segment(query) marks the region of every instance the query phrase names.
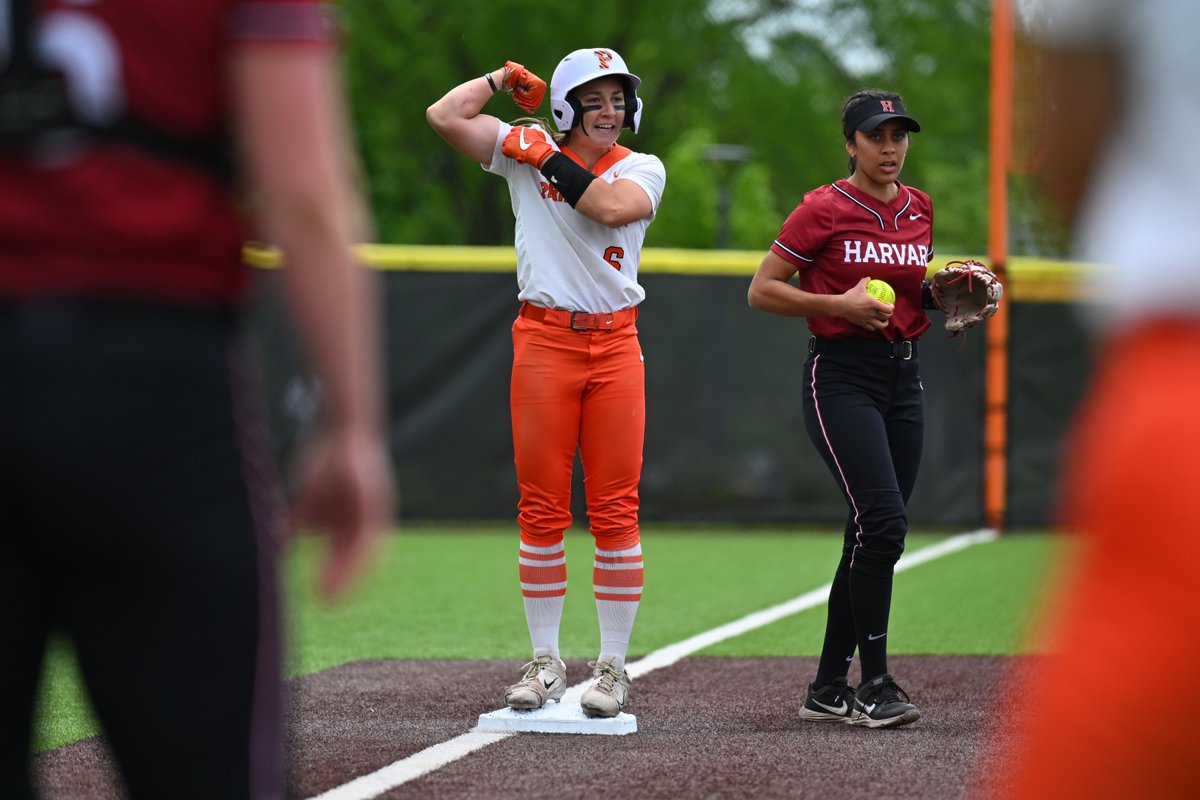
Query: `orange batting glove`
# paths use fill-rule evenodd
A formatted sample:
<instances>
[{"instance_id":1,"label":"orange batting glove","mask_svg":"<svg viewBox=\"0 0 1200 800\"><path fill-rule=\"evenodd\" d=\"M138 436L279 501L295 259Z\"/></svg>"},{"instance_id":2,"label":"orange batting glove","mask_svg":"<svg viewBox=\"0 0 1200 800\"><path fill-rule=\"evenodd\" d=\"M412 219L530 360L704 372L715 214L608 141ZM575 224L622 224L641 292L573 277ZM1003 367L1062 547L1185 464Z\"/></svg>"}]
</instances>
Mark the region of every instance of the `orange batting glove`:
<instances>
[{"instance_id":1,"label":"orange batting glove","mask_svg":"<svg viewBox=\"0 0 1200 800\"><path fill-rule=\"evenodd\" d=\"M549 141L544 131L537 127L514 126L503 140L501 153L519 162L524 163L539 169L556 151Z\"/></svg>"},{"instance_id":2,"label":"orange batting glove","mask_svg":"<svg viewBox=\"0 0 1200 800\"><path fill-rule=\"evenodd\" d=\"M505 75L504 84L512 92L515 103L525 111L531 113L536 112L543 100L547 87L545 81L540 78L520 64L512 61L507 61L505 65Z\"/></svg>"}]
</instances>

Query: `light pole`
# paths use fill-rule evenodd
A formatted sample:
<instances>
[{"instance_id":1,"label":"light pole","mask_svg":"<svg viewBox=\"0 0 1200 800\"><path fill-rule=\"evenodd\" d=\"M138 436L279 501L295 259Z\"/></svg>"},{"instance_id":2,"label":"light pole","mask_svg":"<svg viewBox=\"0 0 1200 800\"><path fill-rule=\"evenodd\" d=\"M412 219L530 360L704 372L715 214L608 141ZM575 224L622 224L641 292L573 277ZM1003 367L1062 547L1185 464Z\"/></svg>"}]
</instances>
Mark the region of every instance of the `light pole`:
<instances>
[{"instance_id":1,"label":"light pole","mask_svg":"<svg viewBox=\"0 0 1200 800\"><path fill-rule=\"evenodd\" d=\"M708 146L700 154L700 159L723 165L718 167L716 207L717 223L714 245L715 249L728 249L730 240L730 216L732 201L732 179L738 165L751 161L751 152L749 148L741 145L716 143Z\"/></svg>"}]
</instances>

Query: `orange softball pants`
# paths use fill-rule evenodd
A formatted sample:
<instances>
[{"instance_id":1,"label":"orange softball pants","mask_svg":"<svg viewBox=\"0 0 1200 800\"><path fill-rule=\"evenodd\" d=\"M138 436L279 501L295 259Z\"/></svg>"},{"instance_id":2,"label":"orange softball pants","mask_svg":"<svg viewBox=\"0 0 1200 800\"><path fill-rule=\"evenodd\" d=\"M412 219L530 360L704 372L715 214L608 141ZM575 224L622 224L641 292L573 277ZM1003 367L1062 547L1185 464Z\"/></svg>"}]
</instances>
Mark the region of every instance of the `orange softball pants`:
<instances>
[{"instance_id":1,"label":"orange softball pants","mask_svg":"<svg viewBox=\"0 0 1200 800\"><path fill-rule=\"evenodd\" d=\"M638 490L643 454L645 418L644 364L636 327L636 308L607 314L574 314L525 304L512 329L514 356L511 384L511 408L516 471L520 495L518 521L521 531L529 537L560 536L572 524L571 503L572 474L577 450L581 458L590 532L609 549L622 549L637 542L639 501Z\"/></svg>"},{"instance_id":2,"label":"orange softball pants","mask_svg":"<svg viewBox=\"0 0 1200 800\"><path fill-rule=\"evenodd\" d=\"M1200 533L1190 501L1200 483L1200 428L1191 422L1200 399L1200 321L1147 324L1104 344L1095 381L1078 418L1067 454L1064 510L1069 529L1079 537L1045 635L1049 655L1028 674L1018 670L1003 696L1022 705L1015 746L999 757L1002 766L984 781L981 794L1009 799L1177 797L1195 796L1197 749L1187 681L1200 656L1200 594L1195 587L1196 564L1200 563Z\"/></svg>"}]
</instances>

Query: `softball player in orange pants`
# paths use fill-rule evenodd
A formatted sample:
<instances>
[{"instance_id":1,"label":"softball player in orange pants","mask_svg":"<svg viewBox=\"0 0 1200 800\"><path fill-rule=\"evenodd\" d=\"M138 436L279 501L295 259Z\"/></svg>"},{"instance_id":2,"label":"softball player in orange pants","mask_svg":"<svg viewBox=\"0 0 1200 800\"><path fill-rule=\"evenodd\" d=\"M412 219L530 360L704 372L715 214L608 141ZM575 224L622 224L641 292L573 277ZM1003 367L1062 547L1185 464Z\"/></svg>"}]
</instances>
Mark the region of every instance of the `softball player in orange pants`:
<instances>
[{"instance_id":1,"label":"softball player in orange pants","mask_svg":"<svg viewBox=\"0 0 1200 800\"><path fill-rule=\"evenodd\" d=\"M1051 654L1029 674L1017 672L1009 683L1022 699L1016 746L1004 752L997 776L985 777L983 795L1008 798L1088 798L1185 797L1194 795L1196 745L1186 699L1175 703L1171 686L1186 677L1188 665L1200 663L1200 594L1195 587L1195 564L1200 562L1200 539L1185 499L1200 480L1200 430L1186 422L1200 401L1200 322L1152 324L1130 332L1105 348L1099 375L1066 457L1073 474L1067 492L1070 527L1081 535L1071 572L1057 589L1063 598L1046 633ZM1182 667L1183 673L1161 672L1165 661Z\"/></svg>"},{"instance_id":2,"label":"softball player in orange pants","mask_svg":"<svg viewBox=\"0 0 1200 800\"><path fill-rule=\"evenodd\" d=\"M1191 716L1190 669L1200 661L1200 599L1195 576L1200 557L1200 529L1191 502L1200 484L1200 429L1192 421L1200 399L1200 308L1191 289L1200 273L1194 230L1200 215L1200 164L1190 153L1191 133L1200 127L1200 109L1194 101L1200 54L1193 44L1200 8L1193 0L1043 0L1043 18L1027 43L1043 77L1034 108L1048 156L1040 173L1048 198L1073 222L1080 259L1097 266L1084 272L1096 300L1083 308L1095 336L1096 371L1064 456L1064 519L1078 541L1069 561L1070 574L1060 582L1045 640L1049 656L1013 676L1003 694L1005 715L1016 718L1011 740L1000 736L980 793L1005 798L1177 798L1197 796L1196 743Z\"/></svg>"},{"instance_id":3,"label":"softball player in orange pants","mask_svg":"<svg viewBox=\"0 0 1200 800\"><path fill-rule=\"evenodd\" d=\"M598 540L605 540L611 550L622 550L638 542L638 485L641 473L645 415L643 358L634 323L636 312L624 312L617 328L580 331L569 328L569 314L556 315L527 305L513 326L514 358L511 388L511 403L516 469L521 498L518 521L524 536L535 543L547 536L558 537L571 525L570 501L573 463L578 449L582 461L591 532ZM567 322L546 322L557 316ZM544 317L537 322L530 314Z\"/></svg>"},{"instance_id":4,"label":"softball player in orange pants","mask_svg":"<svg viewBox=\"0 0 1200 800\"><path fill-rule=\"evenodd\" d=\"M494 92L506 86L524 111L535 113L547 88L540 79L515 62L454 88L428 110L430 125L458 150L507 180L516 221L517 272L521 309L512 329L514 352L511 401L520 526L519 576L533 653L520 680L505 692L506 703L515 710L532 710L561 699L567 687L566 668L559 654L559 630L567 584L564 534L571 525L572 474L576 452L581 456L590 529L595 541L593 587L601 637L598 659L590 664L595 682L580 700L585 714L610 718L623 710L631 683L623 665L642 592L644 574L638 522L638 492L645 426L644 367L635 322L644 291L636 281L642 243L665 186L665 170L657 157L634 152L616 143L624 127L637 132L643 106L636 93L640 82L613 50L597 48L574 51L559 62L549 85L553 124L530 116L511 125L479 112Z\"/></svg>"}]
</instances>

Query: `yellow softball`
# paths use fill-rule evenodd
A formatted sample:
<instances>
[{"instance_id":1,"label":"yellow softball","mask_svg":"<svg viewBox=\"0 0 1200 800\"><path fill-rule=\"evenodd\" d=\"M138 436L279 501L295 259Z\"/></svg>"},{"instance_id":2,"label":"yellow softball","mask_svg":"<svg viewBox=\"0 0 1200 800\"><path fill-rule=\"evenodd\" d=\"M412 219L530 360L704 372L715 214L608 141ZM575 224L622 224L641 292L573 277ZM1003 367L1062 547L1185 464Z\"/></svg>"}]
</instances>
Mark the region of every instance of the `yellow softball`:
<instances>
[{"instance_id":1,"label":"yellow softball","mask_svg":"<svg viewBox=\"0 0 1200 800\"><path fill-rule=\"evenodd\" d=\"M894 304L895 300L895 291L887 282L877 279L872 279L865 285L865 291L869 294L882 302Z\"/></svg>"}]
</instances>

